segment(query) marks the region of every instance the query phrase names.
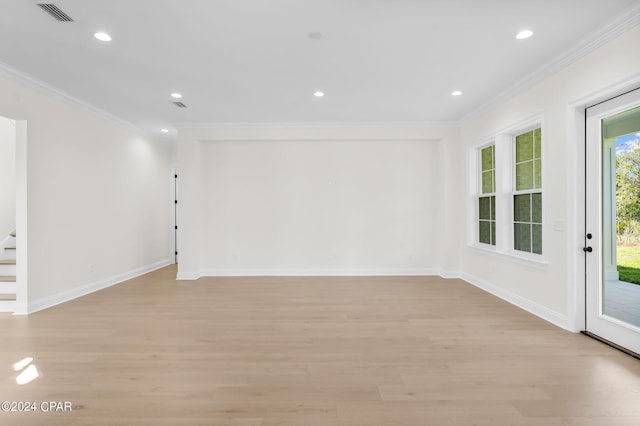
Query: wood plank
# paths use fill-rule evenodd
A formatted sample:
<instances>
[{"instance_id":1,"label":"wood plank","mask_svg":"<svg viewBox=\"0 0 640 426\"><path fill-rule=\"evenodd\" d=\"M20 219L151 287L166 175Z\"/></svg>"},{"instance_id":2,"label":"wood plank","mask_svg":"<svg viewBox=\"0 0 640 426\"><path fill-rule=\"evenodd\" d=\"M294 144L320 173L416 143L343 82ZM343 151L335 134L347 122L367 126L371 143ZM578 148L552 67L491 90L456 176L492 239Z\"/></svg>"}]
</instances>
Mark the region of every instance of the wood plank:
<instances>
[{"instance_id":1,"label":"wood plank","mask_svg":"<svg viewBox=\"0 0 640 426\"><path fill-rule=\"evenodd\" d=\"M640 424L640 362L585 336L568 333L462 281L425 277L245 277L206 278L187 283L175 281L176 267L171 266L27 317L0 314L3 342L0 353L0 395L16 401L71 401L74 410L69 413L0 413L0 423L23 425L126 425L303 426L545 425L622 426ZM29 384L17 385L13 363L30 356L41 375Z\"/></svg>"}]
</instances>

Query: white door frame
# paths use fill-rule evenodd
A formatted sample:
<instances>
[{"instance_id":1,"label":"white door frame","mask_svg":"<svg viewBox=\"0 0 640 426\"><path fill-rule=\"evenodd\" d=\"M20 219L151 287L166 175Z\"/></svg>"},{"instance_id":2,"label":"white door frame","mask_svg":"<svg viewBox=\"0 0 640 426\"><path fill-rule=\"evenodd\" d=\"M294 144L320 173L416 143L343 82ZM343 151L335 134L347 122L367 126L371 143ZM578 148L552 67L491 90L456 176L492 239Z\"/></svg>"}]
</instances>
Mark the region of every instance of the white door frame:
<instances>
[{"instance_id":1,"label":"white door frame","mask_svg":"<svg viewBox=\"0 0 640 426\"><path fill-rule=\"evenodd\" d=\"M567 202L567 208L566 221L574 225L567 227L567 288L566 329L576 333L585 330L585 303L586 299L585 280L585 253L581 250L586 246L585 199L585 176L586 108L605 101L634 89L640 86L640 72L630 77L584 95L567 104L566 166L567 170L567 192L574 195Z\"/></svg>"},{"instance_id":2,"label":"white door frame","mask_svg":"<svg viewBox=\"0 0 640 426\"><path fill-rule=\"evenodd\" d=\"M28 214L27 161L27 120L15 120L16 124L16 233L17 237L16 250L16 302L14 314L19 315L28 315Z\"/></svg>"},{"instance_id":3,"label":"white door frame","mask_svg":"<svg viewBox=\"0 0 640 426\"><path fill-rule=\"evenodd\" d=\"M591 252L586 254L586 331L640 354L640 328L604 314L601 301L604 297L603 291L604 281L614 277L610 269L615 268L615 249L610 247L615 241L615 210L613 206L605 207L611 203L616 190L611 188L615 181L615 152L610 143L602 140L602 119L640 105L640 90L635 90L594 106L587 110L586 135L586 188L588 188L586 203L586 232L593 234L593 239L585 242Z\"/></svg>"}]
</instances>

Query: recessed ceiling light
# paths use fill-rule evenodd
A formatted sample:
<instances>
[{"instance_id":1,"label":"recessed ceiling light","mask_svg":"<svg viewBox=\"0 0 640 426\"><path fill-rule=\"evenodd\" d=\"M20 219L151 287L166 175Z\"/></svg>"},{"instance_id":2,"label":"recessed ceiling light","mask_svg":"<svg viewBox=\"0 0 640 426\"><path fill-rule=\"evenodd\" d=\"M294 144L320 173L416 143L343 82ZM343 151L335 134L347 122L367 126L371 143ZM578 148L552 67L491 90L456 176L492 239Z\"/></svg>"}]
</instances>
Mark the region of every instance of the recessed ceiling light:
<instances>
[{"instance_id":1,"label":"recessed ceiling light","mask_svg":"<svg viewBox=\"0 0 640 426\"><path fill-rule=\"evenodd\" d=\"M167 132L168 134L169 130L164 128L160 130L161 132L166 134Z\"/></svg>"},{"instance_id":2,"label":"recessed ceiling light","mask_svg":"<svg viewBox=\"0 0 640 426\"><path fill-rule=\"evenodd\" d=\"M518 32L516 36L517 39L520 40L526 39L532 36L533 35L533 31L529 30L523 30L519 32Z\"/></svg>"},{"instance_id":3,"label":"recessed ceiling light","mask_svg":"<svg viewBox=\"0 0 640 426\"><path fill-rule=\"evenodd\" d=\"M175 92L173 93L171 93L171 97L174 98L179 99L183 97L182 94Z\"/></svg>"},{"instance_id":4,"label":"recessed ceiling light","mask_svg":"<svg viewBox=\"0 0 640 426\"><path fill-rule=\"evenodd\" d=\"M450 93L452 94L450 95L455 96L459 96L463 94L463 92L459 90L456 90Z\"/></svg>"},{"instance_id":5,"label":"recessed ceiling light","mask_svg":"<svg viewBox=\"0 0 640 426\"><path fill-rule=\"evenodd\" d=\"M318 98L324 97L325 95L325 93L321 91L315 91L313 95Z\"/></svg>"},{"instance_id":6,"label":"recessed ceiling light","mask_svg":"<svg viewBox=\"0 0 640 426\"><path fill-rule=\"evenodd\" d=\"M109 34L102 32L98 32L94 34L94 36L95 38L101 41L103 41L107 42L112 40L111 36Z\"/></svg>"}]
</instances>

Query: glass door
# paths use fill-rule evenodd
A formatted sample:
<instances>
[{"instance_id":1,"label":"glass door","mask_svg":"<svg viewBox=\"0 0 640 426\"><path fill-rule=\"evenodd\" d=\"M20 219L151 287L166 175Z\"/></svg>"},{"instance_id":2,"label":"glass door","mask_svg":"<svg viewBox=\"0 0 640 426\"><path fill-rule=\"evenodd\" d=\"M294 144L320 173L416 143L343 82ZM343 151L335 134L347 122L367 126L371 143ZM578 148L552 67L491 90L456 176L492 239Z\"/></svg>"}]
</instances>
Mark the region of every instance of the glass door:
<instances>
[{"instance_id":1,"label":"glass door","mask_svg":"<svg viewBox=\"0 0 640 426\"><path fill-rule=\"evenodd\" d=\"M586 269L586 331L640 354L640 90L636 90L587 109L586 175L586 220L585 241Z\"/></svg>"}]
</instances>

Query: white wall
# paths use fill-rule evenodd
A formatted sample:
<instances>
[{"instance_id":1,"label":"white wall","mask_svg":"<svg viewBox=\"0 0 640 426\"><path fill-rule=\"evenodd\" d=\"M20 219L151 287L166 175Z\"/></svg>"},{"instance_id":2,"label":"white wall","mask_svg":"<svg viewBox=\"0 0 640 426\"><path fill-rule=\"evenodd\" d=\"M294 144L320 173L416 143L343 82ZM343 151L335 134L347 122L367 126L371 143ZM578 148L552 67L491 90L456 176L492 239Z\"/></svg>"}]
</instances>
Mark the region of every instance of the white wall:
<instances>
[{"instance_id":1,"label":"white wall","mask_svg":"<svg viewBox=\"0 0 640 426\"><path fill-rule=\"evenodd\" d=\"M0 243L11 232L15 229L16 225L16 136L15 122L4 117L0 117Z\"/></svg>"},{"instance_id":2,"label":"white wall","mask_svg":"<svg viewBox=\"0 0 640 426\"><path fill-rule=\"evenodd\" d=\"M586 99L598 99L604 96L617 94L640 76L640 28L636 27L531 88L465 123L461 129L461 148L455 155L464 158L470 147L484 140L488 136L531 116L542 115L544 121L543 162L544 195L543 204L545 223L543 234L544 256L549 265L525 264L475 250L466 246L464 228L451 229L451 235L458 243L462 276L471 281L486 285L492 290L560 325L573 329L576 301L584 275L580 276L581 240L584 236L583 219L584 209L580 202L583 140L579 133L580 122L578 114ZM476 207L468 204L466 182L461 182L453 202L458 221L465 221L466 210Z\"/></svg>"},{"instance_id":3,"label":"white wall","mask_svg":"<svg viewBox=\"0 0 640 426\"><path fill-rule=\"evenodd\" d=\"M373 274L434 273L438 267L442 187L439 153L441 144L455 141L455 131L447 129L305 129L181 129L179 147L179 216L180 278L194 278L201 275L287 274Z\"/></svg>"},{"instance_id":4,"label":"white wall","mask_svg":"<svg viewBox=\"0 0 640 426\"><path fill-rule=\"evenodd\" d=\"M28 248L28 290L26 295L18 296L22 311L33 311L85 293L135 273L167 263L169 258L169 208L168 183L170 164L170 153L167 147L146 137L134 129L40 90L0 74L0 114L26 123L26 200L26 229L18 230L20 263L20 249Z\"/></svg>"},{"instance_id":5,"label":"white wall","mask_svg":"<svg viewBox=\"0 0 640 426\"><path fill-rule=\"evenodd\" d=\"M406 271L435 267L435 248L429 241L436 231L434 186L437 179L437 143L425 141L236 141L203 143L201 159L203 172L206 225L203 231L205 239L204 269L222 273L230 271L268 271L274 269L286 272L367 271Z\"/></svg>"}]
</instances>

